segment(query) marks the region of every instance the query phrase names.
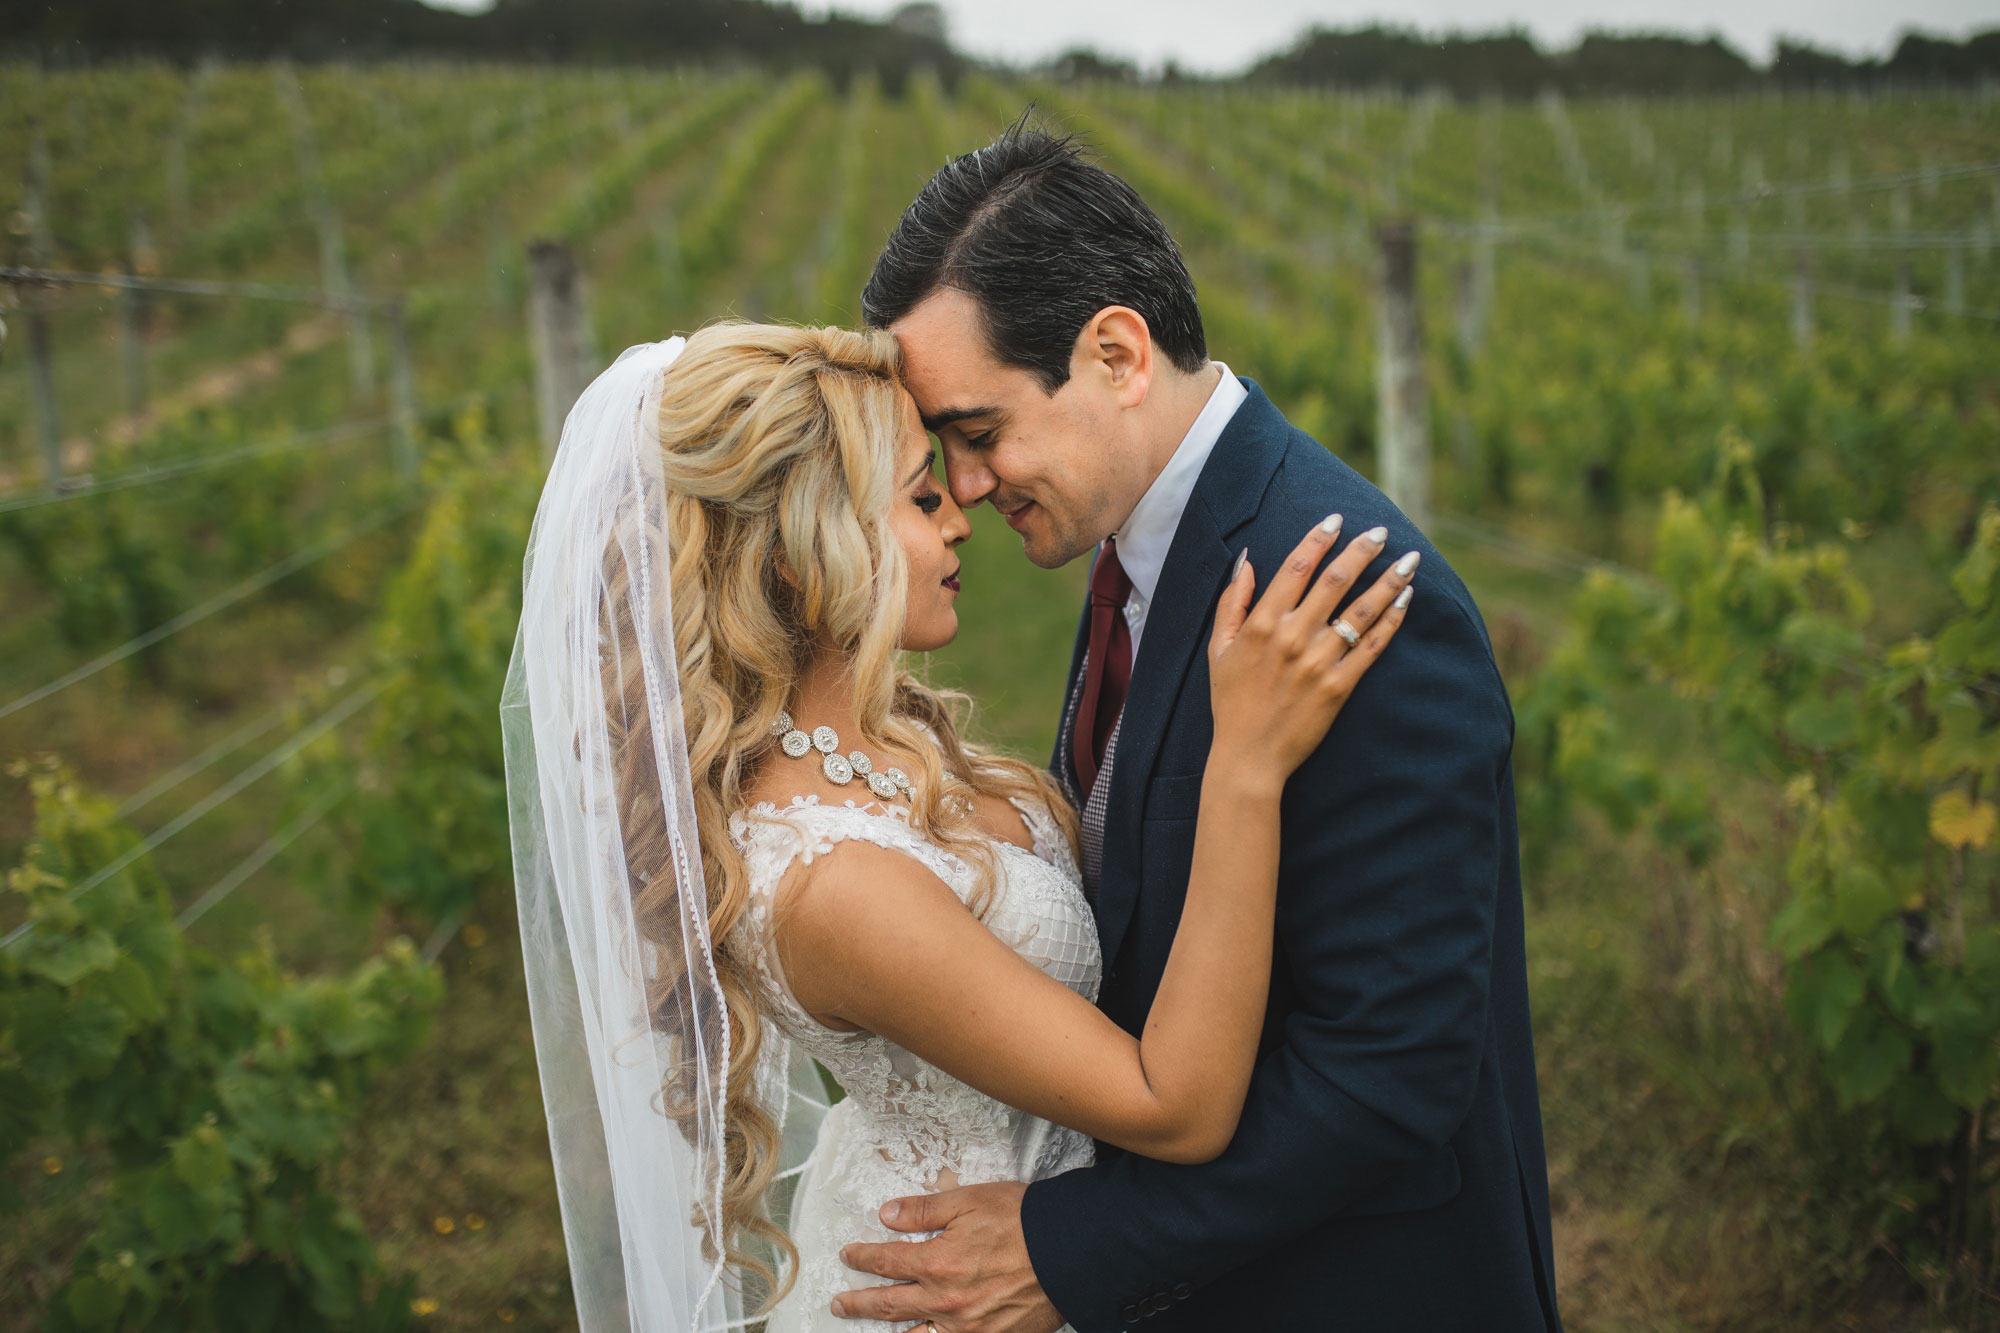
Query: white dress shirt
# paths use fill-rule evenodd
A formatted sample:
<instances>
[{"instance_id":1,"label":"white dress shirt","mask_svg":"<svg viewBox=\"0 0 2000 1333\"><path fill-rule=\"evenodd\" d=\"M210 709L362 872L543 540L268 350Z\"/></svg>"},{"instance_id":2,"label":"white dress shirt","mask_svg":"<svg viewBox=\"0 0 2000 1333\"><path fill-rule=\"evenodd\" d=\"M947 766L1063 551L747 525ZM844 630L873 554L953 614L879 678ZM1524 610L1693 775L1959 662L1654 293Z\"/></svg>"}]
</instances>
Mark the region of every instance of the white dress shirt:
<instances>
[{"instance_id":1,"label":"white dress shirt","mask_svg":"<svg viewBox=\"0 0 2000 1333\"><path fill-rule=\"evenodd\" d=\"M1222 374L1210 397L1169 460L1136 505L1127 521L1113 534L1119 561L1134 587L1125 608L1135 664L1145 623L1177 527L1195 484L1219 436L1247 396L1247 391L1225 364L1215 360Z\"/></svg>"}]
</instances>

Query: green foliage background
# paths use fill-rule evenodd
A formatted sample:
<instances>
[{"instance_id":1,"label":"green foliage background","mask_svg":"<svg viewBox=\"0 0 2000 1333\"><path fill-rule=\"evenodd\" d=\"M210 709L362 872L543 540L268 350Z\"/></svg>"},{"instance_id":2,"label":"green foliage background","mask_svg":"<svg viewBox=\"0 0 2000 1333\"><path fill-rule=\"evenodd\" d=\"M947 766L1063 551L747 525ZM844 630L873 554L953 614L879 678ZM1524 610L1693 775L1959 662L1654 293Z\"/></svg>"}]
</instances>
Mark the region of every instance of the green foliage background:
<instances>
[{"instance_id":1,"label":"green foliage background","mask_svg":"<svg viewBox=\"0 0 2000 1333\"><path fill-rule=\"evenodd\" d=\"M325 553L72 688L0 718L0 754L32 755L0 815L0 864L13 865L0 959L0 1320L57 1327L562 1326L572 1318L512 929L496 706L518 604L519 557L541 478L523 314L526 241L561 236L582 262L598 358L722 315L850 323L876 246L931 169L1036 105L1137 185L1185 245L1216 354L1364 473L1374 470L1374 225L1407 214L1419 222L1440 543L1481 601L1514 697L1537 1028L1564 1308L1577 1328L1990 1327L2000 1278L2000 944L1994 788L2000 777L2000 287L1996 104L1976 94L1507 103L1204 88L854 78L422 65L302 70L303 130L269 66L0 72L0 261L313 286L331 247L360 288L404 296L415 352L417 476L396 468L386 327L376 321L358 378L349 321L306 304L157 295L145 302L146 411L126 400L112 295L15 289L5 319L47 318L68 470L106 488L44 503L36 417L16 334L0 358L0 704L309 550ZM1079 570L1035 571L984 515L965 554L964 632L923 669L978 696L988 733L1026 755L1046 754L1081 588ZM81 893L96 871L192 811L186 830ZM1796 339L1792 272L1803 254L1815 281L1806 341ZM41 142L52 172L38 196L24 187Z\"/></svg>"}]
</instances>

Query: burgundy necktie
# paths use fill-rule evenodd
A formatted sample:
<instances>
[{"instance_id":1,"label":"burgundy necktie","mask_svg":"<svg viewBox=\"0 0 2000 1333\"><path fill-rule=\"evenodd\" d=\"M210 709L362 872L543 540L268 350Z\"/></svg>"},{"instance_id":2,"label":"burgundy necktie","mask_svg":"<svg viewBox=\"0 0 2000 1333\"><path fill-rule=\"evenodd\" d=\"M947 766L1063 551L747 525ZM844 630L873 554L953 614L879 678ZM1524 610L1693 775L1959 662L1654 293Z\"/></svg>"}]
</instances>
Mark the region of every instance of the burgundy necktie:
<instances>
[{"instance_id":1,"label":"burgundy necktie","mask_svg":"<svg viewBox=\"0 0 2000 1333\"><path fill-rule=\"evenodd\" d=\"M1073 729L1073 751L1082 797L1087 802L1102 762L1108 738L1121 710L1129 683L1132 665L1131 632L1123 612L1133 587L1117 556L1113 539L1107 536L1091 576L1088 601L1090 616L1088 651L1083 691Z\"/></svg>"}]
</instances>

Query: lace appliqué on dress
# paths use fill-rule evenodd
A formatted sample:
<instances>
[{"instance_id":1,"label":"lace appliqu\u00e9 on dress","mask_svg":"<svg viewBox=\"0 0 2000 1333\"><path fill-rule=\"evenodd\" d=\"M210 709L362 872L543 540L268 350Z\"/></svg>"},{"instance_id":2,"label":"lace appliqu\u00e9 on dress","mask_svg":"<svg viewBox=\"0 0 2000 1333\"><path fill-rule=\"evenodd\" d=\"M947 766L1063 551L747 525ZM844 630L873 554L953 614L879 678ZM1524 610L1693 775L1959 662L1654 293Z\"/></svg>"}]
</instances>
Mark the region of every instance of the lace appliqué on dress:
<instances>
[{"instance_id":1,"label":"lace appliqu\u00e9 on dress","mask_svg":"<svg viewBox=\"0 0 2000 1333\"><path fill-rule=\"evenodd\" d=\"M846 1094L821 1126L819 1141L794 1203L792 1233L801 1255L799 1282L771 1316L770 1333L887 1330L888 1324L836 1320L826 1311L832 1296L867 1280L838 1262L838 1248L846 1242L898 1238L879 1224L877 1209L891 1198L933 1189L946 1171L963 1184L1039 1178L1091 1162L1089 1137L1006 1106L874 1033L837 1031L814 1020L793 997L771 942L771 914L777 886L793 862L828 854L842 841L860 840L913 857L967 903L978 884L977 868L917 834L901 806L830 804L806 795L784 807L762 802L732 816L729 830L749 869L750 899L736 930L749 932L756 981L773 1024L832 1074ZM1087 999L1095 1000L1102 972L1098 940L1073 859L1053 815L1034 803L1016 802L1035 842L1034 851L994 839L995 875L984 923L1025 959Z\"/></svg>"}]
</instances>

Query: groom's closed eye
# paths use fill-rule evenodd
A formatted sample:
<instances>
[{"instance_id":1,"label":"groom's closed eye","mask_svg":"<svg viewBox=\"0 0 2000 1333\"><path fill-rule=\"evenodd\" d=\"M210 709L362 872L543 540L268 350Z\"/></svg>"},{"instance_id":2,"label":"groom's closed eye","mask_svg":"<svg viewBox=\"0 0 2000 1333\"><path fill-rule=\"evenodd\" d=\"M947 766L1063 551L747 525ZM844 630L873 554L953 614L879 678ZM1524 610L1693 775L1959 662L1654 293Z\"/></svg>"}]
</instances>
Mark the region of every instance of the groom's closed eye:
<instances>
[{"instance_id":1,"label":"groom's closed eye","mask_svg":"<svg viewBox=\"0 0 2000 1333\"><path fill-rule=\"evenodd\" d=\"M988 433L998 426L1000 411L994 406L974 406L970 407L947 408L922 417L922 423L932 434L941 436L946 428L958 425L961 438L966 438L968 433L967 423L974 423L970 429L977 431L983 429Z\"/></svg>"}]
</instances>

